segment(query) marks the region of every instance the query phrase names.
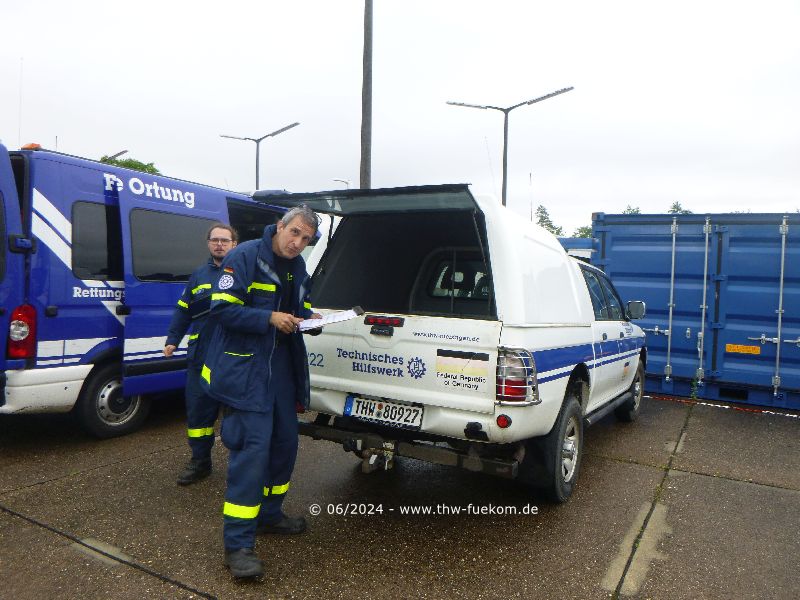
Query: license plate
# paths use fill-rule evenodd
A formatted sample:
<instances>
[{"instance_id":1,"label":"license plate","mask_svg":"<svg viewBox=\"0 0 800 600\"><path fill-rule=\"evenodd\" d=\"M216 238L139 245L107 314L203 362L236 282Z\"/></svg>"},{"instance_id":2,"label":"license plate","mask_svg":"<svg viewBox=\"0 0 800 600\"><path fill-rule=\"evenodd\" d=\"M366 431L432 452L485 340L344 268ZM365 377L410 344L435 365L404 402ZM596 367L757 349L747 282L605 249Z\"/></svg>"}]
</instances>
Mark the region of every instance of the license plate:
<instances>
[{"instance_id":1,"label":"license plate","mask_svg":"<svg viewBox=\"0 0 800 600\"><path fill-rule=\"evenodd\" d=\"M422 407L403 404L377 399L362 398L348 395L346 400L344 411L344 416L351 416L361 419L393 426L414 429L419 429L422 423L423 411Z\"/></svg>"}]
</instances>

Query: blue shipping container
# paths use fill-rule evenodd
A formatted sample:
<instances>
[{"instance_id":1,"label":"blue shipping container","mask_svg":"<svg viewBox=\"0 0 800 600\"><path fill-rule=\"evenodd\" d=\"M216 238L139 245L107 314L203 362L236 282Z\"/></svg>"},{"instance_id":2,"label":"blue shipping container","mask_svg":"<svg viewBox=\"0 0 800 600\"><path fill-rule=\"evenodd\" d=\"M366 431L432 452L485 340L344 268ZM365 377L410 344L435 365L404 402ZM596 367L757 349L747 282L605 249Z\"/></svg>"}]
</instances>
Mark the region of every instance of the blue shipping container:
<instances>
[{"instance_id":1,"label":"blue shipping container","mask_svg":"<svg viewBox=\"0 0 800 600\"><path fill-rule=\"evenodd\" d=\"M593 214L593 250L590 261L609 274L624 300L645 300L648 315L639 323L647 332L648 357L646 390L655 393L670 393L758 405L800 409L800 214L620 215Z\"/></svg>"}]
</instances>

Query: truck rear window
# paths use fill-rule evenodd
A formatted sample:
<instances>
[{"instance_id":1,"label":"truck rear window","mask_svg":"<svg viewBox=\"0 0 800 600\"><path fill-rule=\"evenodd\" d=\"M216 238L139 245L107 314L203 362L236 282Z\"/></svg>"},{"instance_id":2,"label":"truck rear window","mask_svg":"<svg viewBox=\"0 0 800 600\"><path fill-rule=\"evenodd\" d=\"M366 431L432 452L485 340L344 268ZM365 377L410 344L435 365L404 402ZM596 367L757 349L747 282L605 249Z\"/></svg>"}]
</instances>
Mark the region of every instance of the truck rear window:
<instances>
[{"instance_id":1,"label":"truck rear window","mask_svg":"<svg viewBox=\"0 0 800 600\"><path fill-rule=\"evenodd\" d=\"M314 274L311 304L321 308L348 308L358 304L367 311L490 319L497 318L482 214L469 211L448 211L444 212L391 213L347 216L342 220Z\"/></svg>"}]
</instances>

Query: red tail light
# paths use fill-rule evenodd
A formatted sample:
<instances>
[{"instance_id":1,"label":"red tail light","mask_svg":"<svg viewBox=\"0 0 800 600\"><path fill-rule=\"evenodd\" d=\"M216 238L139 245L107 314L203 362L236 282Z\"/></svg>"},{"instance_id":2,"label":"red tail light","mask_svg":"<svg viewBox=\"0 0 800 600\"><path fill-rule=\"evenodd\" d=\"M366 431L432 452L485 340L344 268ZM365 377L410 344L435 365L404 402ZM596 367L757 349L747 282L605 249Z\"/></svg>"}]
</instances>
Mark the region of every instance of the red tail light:
<instances>
[{"instance_id":1,"label":"red tail light","mask_svg":"<svg viewBox=\"0 0 800 600\"><path fill-rule=\"evenodd\" d=\"M520 349L501 348L498 354L496 385L496 401L501 402L527 402L538 403L539 401L536 383L536 368L532 354L526 350Z\"/></svg>"},{"instance_id":2,"label":"red tail light","mask_svg":"<svg viewBox=\"0 0 800 600\"><path fill-rule=\"evenodd\" d=\"M36 311L34 307L30 305L25 304L19 306L12 312L9 326L8 341L8 349L7 356L11 359L25 359L35 357L36 339Z\"/></svg>"}]
</instances>

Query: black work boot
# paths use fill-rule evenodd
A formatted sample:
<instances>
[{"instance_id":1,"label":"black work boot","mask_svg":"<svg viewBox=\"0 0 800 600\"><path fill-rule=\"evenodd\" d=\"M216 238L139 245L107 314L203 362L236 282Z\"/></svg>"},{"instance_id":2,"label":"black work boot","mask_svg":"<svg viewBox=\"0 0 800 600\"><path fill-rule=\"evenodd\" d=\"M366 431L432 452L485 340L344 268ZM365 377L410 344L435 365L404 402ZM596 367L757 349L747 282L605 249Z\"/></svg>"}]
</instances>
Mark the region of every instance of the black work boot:
<instances>
[{"instance_id":1,"label":"black work boot","mask_svg":"<svg viewBox=\"0 0 800 600\"><path fill-rule=\"evenodd\" d=\"M307 525L306 521L304 517L290 517L283 515L280 521L271 525L259 525L256 532L258 535L265 534L278 534L291 535L300 534L306 531Z\"/></svg>"},{"instance_id":2,"label":"black work boot","mask_svg":"<svg viewBox=\"0 0 800 600\"><path fill-rule=\"evenodd\" d=\"M229 568L231 575L235 578L249 578L262 577L264 573L264 568L263 563L257 556L252 548L244 548L231 551L226 551L224 560L225 566Z\"/></svg>"},{"instance_id":3,"label":"black work boot","mask_svg":"<svg viewBox=\"0 0 800 600\"><path fill-rule=\"evenodd\" d=\"M212 469L211 459L191 459L183 471L179 476L177 480L177 485L186 486L199 481L209 476Z\"/></svg>"}]
</instances>

